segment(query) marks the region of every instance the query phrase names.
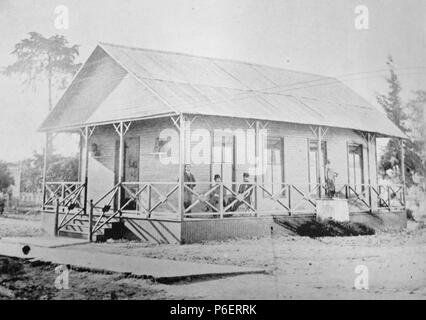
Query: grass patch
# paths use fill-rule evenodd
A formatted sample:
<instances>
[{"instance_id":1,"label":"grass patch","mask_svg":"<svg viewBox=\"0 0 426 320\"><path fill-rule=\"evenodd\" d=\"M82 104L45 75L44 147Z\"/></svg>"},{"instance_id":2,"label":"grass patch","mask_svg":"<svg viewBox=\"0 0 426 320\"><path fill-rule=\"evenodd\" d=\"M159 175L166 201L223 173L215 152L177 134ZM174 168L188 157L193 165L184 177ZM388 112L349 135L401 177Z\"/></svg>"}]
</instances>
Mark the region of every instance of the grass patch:
<instances>
[{"instance_id":1,"label":"grass patch","mask_svg":"<svg viewBox=\"0 0 426 320\"><path fill-rule=\"evenodd\" d=\"M339 222L332 220L317 221L308 221L302 224L296 229L296 233L302 236L308 236L313 238L320 237L350 236L371 235L375 234L375 230L367 225L361 223L349 222Z\"/></svg>"},{"instance_id":2,"label":"grass patch","mask_svg":"<svg viewBox=\"0 0 426 320\"><path fill-rule=\"evenodd\" d=\"M123 275L117 273L105 274L89 271L79 271L75 269L69 269L69 288L60 289L56 288L55 283L58 274L54 269L58 266L52 263L0 256L0 301L4 299L43 300L57 299L62 300L94 300L135 299L139 300L154 299L160 299L171 298L162 290L156 289L152 283L147 280L123 277ZM176 297L180 300L184 297Z\"/></svg>"},{"instance_id":3,"label":"grass patch","mask_svg":"<svg viewBox=\"0 0 426 320\"><path fill-rule=\"evenodd\" d=\"M17 260L19 259L7 258L0 258L0 274L14 276L21 273L23 268L22 269L22 264Z\"/></svg>"}]
</instances>

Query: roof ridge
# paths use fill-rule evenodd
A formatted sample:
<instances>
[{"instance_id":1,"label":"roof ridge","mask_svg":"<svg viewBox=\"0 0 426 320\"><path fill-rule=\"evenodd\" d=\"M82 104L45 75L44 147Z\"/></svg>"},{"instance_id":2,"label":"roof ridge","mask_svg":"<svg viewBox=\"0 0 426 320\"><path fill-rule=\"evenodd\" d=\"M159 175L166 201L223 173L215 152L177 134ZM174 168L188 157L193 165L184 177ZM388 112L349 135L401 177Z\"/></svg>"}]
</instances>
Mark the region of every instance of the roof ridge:
<instances>
[{"instance_id":1,"label":"roof ridge","mask_svg":"<svg viewBox=\"0 0 426 320\"><path fill-rule=\"evenodd\" d=\"M264 67L291 72L313 76L315 76L326 79L338 79L332 76L331 76L308 72L285 68L283 67L274 66L263 64L250 62L228 58L212 57L186 53L156 49L145 48L118 44L103 42L98 42L99 45L103 45L110 46L127 49L134 50L149 52L153 52L167 54L177 55L205 59L214 60L237 63L251 66L260 67Z\"/></svg>"}]
</instances>

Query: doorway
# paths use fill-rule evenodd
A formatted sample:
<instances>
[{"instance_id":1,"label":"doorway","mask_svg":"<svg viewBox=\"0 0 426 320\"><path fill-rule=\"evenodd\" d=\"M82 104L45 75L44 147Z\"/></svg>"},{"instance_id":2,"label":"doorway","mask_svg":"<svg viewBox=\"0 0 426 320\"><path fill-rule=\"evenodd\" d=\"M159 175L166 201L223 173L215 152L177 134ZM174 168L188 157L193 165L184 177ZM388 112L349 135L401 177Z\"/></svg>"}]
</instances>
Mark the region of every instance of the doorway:
<instances>
[{"instance_id":1,"label":"doorway","mask_svg":"<svg viewBox=\"0 0 426 320\"><path fill-rule=\"evenodd\" d=\"M224 184L229 188L236 189L235 183L236 179L236 172L235 157L236 159L235 151L235 136L231 135L220 135L214 137L212 148L212 150L211 180L213 181L214 176L218 174L220 175Z\"/></svg>"},{"instance_id":2,"label":"doorway","mask_svg":"<svg viewBox=\"0 0 426 320\"><path fill-rule=\"evenodd\" d=\"M139 170L140 166L140 137L129 137L124 139L124 145L123 168L123 182L139 182L140 172ZM120 143L117 139L115 149L115 183L118 183L119 179L119 157ZM121 201L121 206L125 204L130 200L130 196L122 190ZM130 201L125 208L127 210L138 210L136 201ZM126 187L131 190L135 193L138 188L137 184L133 185L131 184Z\"/></svg>"},{"instance_id":3,"label":"doorway","mask_svg":"<svg viewBox=\"0 0 426 320\"><path fill-rule=\"evenodd\" d=\"M322 162L320 167L318 144L318 141L314 140L308 140L308 170L309 188L309 192L316 190L316 195L320 197L321 190L318 186L320 175L320 170L322 170L323 177L327 176L326 175L326 165L328 157L327 154L327 144L325 140L321 142Z\"/></svg>"},{"instance_id":4,"label":"doorway","mask_svg":"<svg viewBox=\"0 0 426 320\"><path fill-rule=\"evenodd\" d=\"M363 146L360 144L348 144L348 184L357 192L364 190L364 176L363 155Z\"/></svg>"}]
</instances>

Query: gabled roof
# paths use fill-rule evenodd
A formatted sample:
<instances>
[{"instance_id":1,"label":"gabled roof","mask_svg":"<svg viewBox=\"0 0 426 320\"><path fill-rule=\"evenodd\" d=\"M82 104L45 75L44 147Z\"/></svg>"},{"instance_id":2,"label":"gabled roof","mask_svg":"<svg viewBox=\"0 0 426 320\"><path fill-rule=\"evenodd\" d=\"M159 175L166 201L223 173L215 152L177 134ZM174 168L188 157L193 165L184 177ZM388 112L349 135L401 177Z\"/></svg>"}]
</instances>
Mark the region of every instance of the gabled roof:
<instances>
[{"instance_id":1,"label":"gabled roof","mask_svg":"<svg viewBox=\"0 0 426 320\"><path fill-rule=\"evenodd\" d=\"M402 138L407 138L387 117L364 99L335 78L234 61L143 49L100 43L75 77L56 106L42 124L40 131L58 130L118 121L181 113L224 116L346 128Z\"/></svg>"}]
</instances>

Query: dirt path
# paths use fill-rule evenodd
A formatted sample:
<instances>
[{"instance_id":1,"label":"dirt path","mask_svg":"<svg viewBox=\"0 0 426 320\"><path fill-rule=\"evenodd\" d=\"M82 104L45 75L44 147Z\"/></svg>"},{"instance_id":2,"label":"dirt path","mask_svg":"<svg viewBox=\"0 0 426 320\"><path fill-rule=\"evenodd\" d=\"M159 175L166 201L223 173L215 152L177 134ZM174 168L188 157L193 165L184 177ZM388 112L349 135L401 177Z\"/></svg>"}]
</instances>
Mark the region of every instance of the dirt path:
<instances>
[{"instance_id":1,"label":"dirt path","mask_svg":"<svg viewBox=\"0 0 426 320\"><path fill-rule=\"evenodd\" d=\"M69 288L57 289L55 285L55 279L59 276L55 271L56 266L51 264L30 263L28 261L0 256L0 299L29 299L33 300L62 299L79 299L83 300L92 299L100 300L105 299L137 299L145 300L152 299L179 298L170 295L147 280L128 278L121 275L93 273L94 272L82 272L74 270L69 270Z\"/></svg>"},{"instance_id":2,"label":"dirt path","mask_svg":"<svg viewBox=\"0 0 426 320\"><path fill-rule=\"evenodd\" d=\"M95 250L173 259L188 261L197 261L258 267L264 267L271 272L267 275L251 275L182 284L159 287L173 295L184 295L189 298L212 299L294 299L426 299L426 228L421 230L389 233L360 237L311 239L302 237L281 237L179 246L168 245L152 246L136 243L94 244L79 247L80 250ZM359 274L354 271L360 265L368 268L369 290L355 290L354 283Z\"/></svg>"},{"instance_id":3,"label":"dirt path","mask_svg":"<svg viewBox=\"0 0 426 320\"><path fill-rule=\"evenodd\" d=\"M166 288L170 294L179 294L186 293L188 297L206 299L226 299L230 298L249 299L426 299L426 249L421 246L386 247L379 251L376 247L362 246L353 246L355 242L343 245L323 244L300 246L295 246L277 250L276 263L277 267L273 275L257 276L243 276L200 283L192 283ZM369 290L360 290L354 289L354 282L357 275L354 270L359 264L368 267L369 281Z\"/></svg>"},{"instance_id":4,"label":"dirt path","mask_svg":"<svg viewBox=\"0 0 426 320\"><path fill-rule=\"evenodd\" d=\"M136 279L128 279L115 275L103 275L72 270L70 277L71 290L56 292L52 288L55 275L53 266L40 268L32 266L24 266L23 278L3 277L0 285L9 286L18 286L18 296L22 287L33 288L34 294L29 293L33 298L98 299L123 298L148 299L179 298L220 299L382 299L426 299L426 228L411 231L392 233L380 233L373 236L311 239L304 237L268 237L260 239L228 241L189 245L150 245L134 242L103 243L74 246L72 250L80 250L112 253L199 262L226 264L266 268L270 273L265 275L248 275L203 281L162 285ZM0 218L0 234L5 236L20 235L24 232L33 234L38 232L37 222L32 221L26 222L9 219ZM361 265L368 268L369 290L355 290L354 285L356 277L355 268ZM22 292L22 298L28 297Z\"/></svg>"},{"instance_id":5,"label":"dirt path","mask_svg":"<svg viewBox=\"0 0 426 320\"><path fill-rule=\"evenodd\" d=\"M35 216L27 217L23 216L9 215L5 216L1 215L0 218L0 237L29 236L35 236L43 234L41 227L40 217Z\"/></svg>"}]
</instances>

